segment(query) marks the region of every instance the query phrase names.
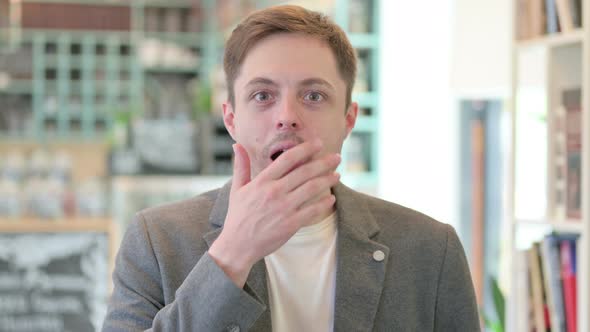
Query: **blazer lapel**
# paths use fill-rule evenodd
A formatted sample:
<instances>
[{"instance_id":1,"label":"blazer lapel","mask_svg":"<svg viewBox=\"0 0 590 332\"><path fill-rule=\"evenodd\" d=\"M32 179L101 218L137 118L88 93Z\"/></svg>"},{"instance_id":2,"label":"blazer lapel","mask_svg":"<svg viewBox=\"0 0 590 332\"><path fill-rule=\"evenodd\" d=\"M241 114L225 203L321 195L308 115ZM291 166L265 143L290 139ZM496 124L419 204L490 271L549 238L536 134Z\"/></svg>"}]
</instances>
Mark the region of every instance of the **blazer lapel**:
<instances>
[{"instance_id":1,"label":"blazer lapel","mask_svg":"<svg viewBox=\"0 0 590 332\"><path fill-rule=\"evenodd\" d=\"M365 331L372 330L381 295L389 253L389 248L373 240L380 229L369 210L364 197L343 185L339 184L333 188L336 199L337 218L338 222L337 263L336 294L334 320L334 331ZM385 256L379 257L380 253L374 254L380 250Z\"/></svg>"},{"instance_id":2,"label":"blazer lapel","mask_svg":"<svg viewBox=\"0 0 590 332\"><path fill-rule=\"evenodd\" d=\"M244 290L260 300L267 308L250 329L254 331L271 331L271 320L267 286L266 269L264 260L259 260L252 268L245 284ZM210 223L217 227L203 236L209 248L220 234L226 217L229 201L229 195L231 187L231 181L223 186L219 191L218 195L213 205L210 215Z\"/></svg>"}]
</instances>

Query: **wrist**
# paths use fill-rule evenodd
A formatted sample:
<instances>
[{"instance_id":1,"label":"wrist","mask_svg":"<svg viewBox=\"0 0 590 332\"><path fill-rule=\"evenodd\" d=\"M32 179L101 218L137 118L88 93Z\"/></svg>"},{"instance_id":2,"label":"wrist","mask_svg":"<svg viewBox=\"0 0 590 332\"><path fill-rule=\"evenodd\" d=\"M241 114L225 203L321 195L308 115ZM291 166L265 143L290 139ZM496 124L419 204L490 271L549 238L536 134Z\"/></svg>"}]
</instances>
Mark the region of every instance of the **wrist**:
<instances>
[{"instance_id":1,"label":"wrist","mask_svg":"<svg viewBox=\"0 0 590 332\"><path fill-rule=\"evenodd\" d=\"M224 240L220 234L220 237L213 243L208 252L210 256L215 262L225 273L239 288L243 288L248 275L254 263L251 263L244 251L237 249L234 245L228 244Z\"/></svg>"}]
</instances>

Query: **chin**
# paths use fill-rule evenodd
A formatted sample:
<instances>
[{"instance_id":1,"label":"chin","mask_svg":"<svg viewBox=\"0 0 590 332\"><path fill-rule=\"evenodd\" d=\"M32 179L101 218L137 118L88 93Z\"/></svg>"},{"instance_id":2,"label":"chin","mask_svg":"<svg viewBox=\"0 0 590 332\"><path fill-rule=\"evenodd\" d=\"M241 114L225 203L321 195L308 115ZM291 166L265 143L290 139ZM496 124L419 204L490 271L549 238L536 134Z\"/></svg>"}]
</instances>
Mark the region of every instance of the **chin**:
<instances>
[{"instance_id":1,"label":"chin","mask_svg":"<svg viewBox=\"0 0 590 332\"><path fill-rule=\"evenodd\" d=\"M251 165L251 178L253 179L259 174L266 168L271 164L269 163L265 165Z\"/></svg>"}]
</instances>

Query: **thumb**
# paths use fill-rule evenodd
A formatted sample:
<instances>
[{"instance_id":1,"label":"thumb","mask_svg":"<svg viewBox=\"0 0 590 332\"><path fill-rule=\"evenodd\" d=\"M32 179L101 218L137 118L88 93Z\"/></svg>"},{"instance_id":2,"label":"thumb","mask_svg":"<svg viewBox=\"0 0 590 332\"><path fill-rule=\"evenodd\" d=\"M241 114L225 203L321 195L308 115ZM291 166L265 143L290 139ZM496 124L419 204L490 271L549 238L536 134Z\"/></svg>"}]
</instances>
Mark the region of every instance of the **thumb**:
<instances>
[{"instance_id":1,"label":"thumb","mask_svg":"<svg viewBox=\"0 0 590 332\"><path fill-rule=\"evenodd\" d=\"M233 175L232 184L232 191L242 187L250 182L250 160L247 152L242 145L237 143L233 145L234 155Z\"/></svg>"}]
</instances>

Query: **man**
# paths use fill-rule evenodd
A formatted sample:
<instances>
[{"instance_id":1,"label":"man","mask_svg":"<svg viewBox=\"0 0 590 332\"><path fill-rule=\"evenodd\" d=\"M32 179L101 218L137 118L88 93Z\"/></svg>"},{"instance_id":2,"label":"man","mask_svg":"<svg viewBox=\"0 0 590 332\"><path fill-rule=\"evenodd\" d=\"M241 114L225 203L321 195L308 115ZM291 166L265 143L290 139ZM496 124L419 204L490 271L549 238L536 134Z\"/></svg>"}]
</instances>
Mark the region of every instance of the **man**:
<instances>
[{"instance_id":1,"label":"man","mask_svg":"<svg viewBox=\"0 0 590 332\"><path fill-rule=\"evenodd\" d=\"M247 18L235 29L226 46L224 65L229 91L228 101L223 105L224 121L227 129L236 142L233 180L222 188L185 201L139 212L128 230L119 252L113 277L114 291L103 330L108 331L272 331L479 331L479 322L472 283L463 249L453 229L415 211L356 192L340 184L336 170L343 141L354 127L359 107L350 100L357 66L354 51L342 30L323 15L294 6L279 6L257 12Z\"/></svg>"}]
</instances>

